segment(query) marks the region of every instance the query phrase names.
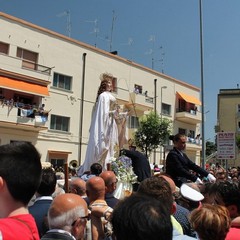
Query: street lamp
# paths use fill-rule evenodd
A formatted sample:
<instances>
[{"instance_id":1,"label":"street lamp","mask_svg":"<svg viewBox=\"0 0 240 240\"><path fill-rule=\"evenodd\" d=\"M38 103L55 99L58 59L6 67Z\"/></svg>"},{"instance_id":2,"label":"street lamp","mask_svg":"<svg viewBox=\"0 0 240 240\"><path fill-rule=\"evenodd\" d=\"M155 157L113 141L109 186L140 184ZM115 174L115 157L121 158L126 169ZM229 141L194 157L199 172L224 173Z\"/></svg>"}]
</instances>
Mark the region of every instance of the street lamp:
<instances>
[{"instance_id":1,"label":"street lamp","mask_svg":"<svg viewBox=\"0 0 240 240\"><path fill-rule=\"evenodd\" d=\"M202 0L199 0L199 13L200 31L200 61L201 79L201 91L202 111L201 118L202 116L202 122L201 126L202 130L202 168L206 169L205 168L206 157L205 148L205 108L204 89L204 68L203 49L203 35L202 10Z\"/></svg>"},{"instance_id":2,"label":"street lamp","mask_svg":"<svg viewBox=\"0 0 240 240\"><path fill-rule=\"evenodd\" d=\"M161 123L162 125L162 97L163 89L166 89L168 87L166 86L162 86L161 89L161 99L160 97L161 101L161 110L160 111ZM163 150L161 146L161 152L160 150L161 157L160 155L161 159L162 160L162 149L164 153L165 155L165 148L163 145ZM165 157L163 157L164 159L165 161Z\"/></svg>"},{"instance_id":3,"label":"street lamp","mask_svg":"<svg viewBox=\"0 0 240 240\"><path fill-rule=\"evenodd\" d=\"M163 89L166 89L168 87L166 86L162 86L161 89L161 112L160 110L161 115L160 113L161 119L161 123L162 121L162 95Z\"/></svg>"}]
</instances>

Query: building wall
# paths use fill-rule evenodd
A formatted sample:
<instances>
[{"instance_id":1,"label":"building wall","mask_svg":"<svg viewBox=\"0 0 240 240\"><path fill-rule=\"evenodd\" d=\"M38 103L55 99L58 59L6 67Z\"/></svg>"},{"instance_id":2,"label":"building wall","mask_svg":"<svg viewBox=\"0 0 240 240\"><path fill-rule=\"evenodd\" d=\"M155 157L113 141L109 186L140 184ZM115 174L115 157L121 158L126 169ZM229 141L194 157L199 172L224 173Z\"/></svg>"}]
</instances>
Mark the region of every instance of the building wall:
<instances>
[{"instance_id":1,"label":"building wall","mask_svg":"<svg viewBox=\"0 0 240 240\"><path fill-rule=\"evenodd\" d=\"M89 135L89 130L92 111L95 101L98 88L100 82L99 77L101 73L108 72L117 78L117 84L118 90L115 95L118 100L124 102L131 102L130 94L134 88L134 84L143 86L143 92L148 91L148 96L154 99L154 79L157 79L156 108L159 114L161 111L161 98L163 103L171 105L171 114L162 116L173 121L173 134L177 133L179 127L199 133L200 122L191 124L182 121L176 120L176 114L177 92L184 92L199 99L199 89L196 87L150 69L128 60L59 34L5 14L0 12L0 22L1 30L0 41L10 45L9 55L7 56L0 54L0 69L7 71L10 76L16 74L23 76L34 78L43 83L48 84L49 95L42 99L46 109L50 111L48 120L45 126L45 130L37 131L36 127L19 129L16 124L4 125L0 125L0 141L2 145L13 140L23 140L33 142L42 154L42 161L48 161L51 154L56 154L56 150L65 157L68 161L81 159L83 162ZM21 60L16 57L17 46L39 54L38 64L46 66L52 69L50 76L45 74L21 68ZM70 118L70 127L69 132L56 131L50 129L50 121L51 115L65 116ZM53 87L53 72L73 77L72 78L72 87L70 91ZM86 54L85 80L83 112L82 145L82 149L79 145L80 139L80 119L81 101L83 66L83 55ZM145 96L139 94L138 99L138 103L140 107L136 109L136 113L140 116L154 108L154 104L144 102ZM191 154L193 160L199 162L199 152L201 147L194 148L195 154ZM157 164L162 155L158 149L157 154ZM164 86L168 87L165 89L160 89ZM193 148L189 145L190 152Z\"/></svg>"},{"instance_id":2,"label":"building wall","mask_svg":"<svg viewBox=\"0 0 240 240\"><path fill-rule=\"evenodd\" d=\"M218 95L218 130L220 132L224 131L225 132L235 132L238 137L240 133L240 110L239 106L240 102L240 90L238 89L220 89L220 91ZM236 145L236 158L231 160L227 160L228 166L240 166L240 156L238 147Z\"/></svg>"}]
</instances>

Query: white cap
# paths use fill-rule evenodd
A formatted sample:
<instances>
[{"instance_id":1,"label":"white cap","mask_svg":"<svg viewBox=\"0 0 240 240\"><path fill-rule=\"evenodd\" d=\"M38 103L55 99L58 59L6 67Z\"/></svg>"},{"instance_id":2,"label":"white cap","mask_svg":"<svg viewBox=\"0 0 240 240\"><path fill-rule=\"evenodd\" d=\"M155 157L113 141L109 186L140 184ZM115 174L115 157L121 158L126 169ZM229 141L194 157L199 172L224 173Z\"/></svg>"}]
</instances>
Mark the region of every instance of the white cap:
<instances>
[{"instance_id":1,"label":"white cap","mask_svg":"<svg viewBox=\"0 0 240 240\"><path fill-rule=\"evenodd\" d=\"M204 197L201 193L187 185L188 184L182 184L180 188L180 192L183 197L191 201L200 201L204 199Z\"/></svg>"}]
</instances>

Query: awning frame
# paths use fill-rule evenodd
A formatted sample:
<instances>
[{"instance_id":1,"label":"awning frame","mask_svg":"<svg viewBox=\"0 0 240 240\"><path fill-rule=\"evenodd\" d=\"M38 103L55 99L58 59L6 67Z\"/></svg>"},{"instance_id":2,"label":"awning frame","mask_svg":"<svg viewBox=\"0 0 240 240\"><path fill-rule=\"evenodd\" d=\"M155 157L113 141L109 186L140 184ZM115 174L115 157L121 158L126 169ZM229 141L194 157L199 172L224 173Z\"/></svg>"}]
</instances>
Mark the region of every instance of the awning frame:
<instances>
[{"instance_id":1,"label":"awning frame","mask_svg":"<svg viewBox=\"0 0 240 240\"><path fill-rule=\"evenodd\" d=\"M197 98L193 96L189 95L185 93L179 92L177 92L178 95L187 102L192 103L196 105L200 105L200 106L202 105L201 101Z\"/></svg>"}]
</instances>

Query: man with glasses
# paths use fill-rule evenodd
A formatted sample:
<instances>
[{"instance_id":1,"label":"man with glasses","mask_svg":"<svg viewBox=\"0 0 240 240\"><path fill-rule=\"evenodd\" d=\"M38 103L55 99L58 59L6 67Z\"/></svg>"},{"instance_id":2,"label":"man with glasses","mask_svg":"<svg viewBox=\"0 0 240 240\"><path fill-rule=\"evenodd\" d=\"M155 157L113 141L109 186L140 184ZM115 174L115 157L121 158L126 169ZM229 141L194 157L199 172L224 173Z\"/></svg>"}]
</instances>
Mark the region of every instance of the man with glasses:
<instances>
[{"instance_id":1,"label":"man with glasses","mask_svg":"<svg viewBox=\"0 0 240 240\"><path fill-rule=\"evenodd\" d=\"M89 213L88 208L86 203L79 195L71 193L65 193L67 194L62 194L55 197L49 209L48 216L49 228L51 229L40 239L45 240L53 239L70 240L74 240L83 239L85 232L87 221L89 218Z\"/></svg>"}]
</instances>

